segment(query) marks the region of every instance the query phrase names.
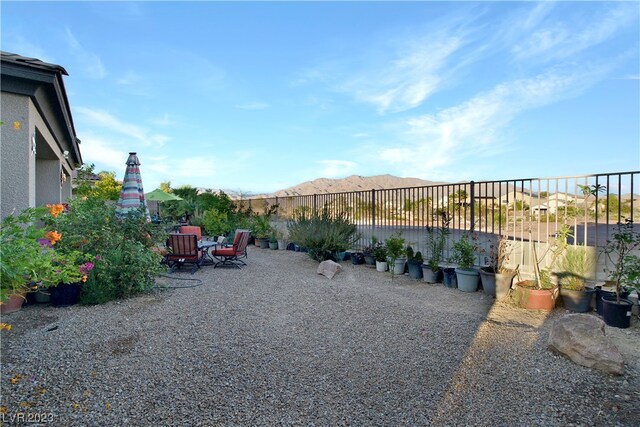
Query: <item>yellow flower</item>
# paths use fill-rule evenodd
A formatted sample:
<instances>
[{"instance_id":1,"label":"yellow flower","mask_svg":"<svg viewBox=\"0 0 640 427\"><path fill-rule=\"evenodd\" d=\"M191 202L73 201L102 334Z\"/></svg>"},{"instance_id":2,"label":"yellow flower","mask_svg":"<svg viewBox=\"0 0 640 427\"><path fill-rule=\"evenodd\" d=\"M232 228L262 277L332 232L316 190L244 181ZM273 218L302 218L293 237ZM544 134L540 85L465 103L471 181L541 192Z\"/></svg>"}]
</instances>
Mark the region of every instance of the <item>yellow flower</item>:
<instances>
[{"instance_id":1,"label":"yellow flower","mask_svg":"<svg viewBox=\"0 0 640 427\"><path fill-rule=\"evenodd\" d=\"M4 323L0 323L0 330L3 330L10 331L12 327L10 324Z\"/></svg>"},{"instance_id":2,"label":"yellow flower","mask_svg":"<svg viewBox=\"0 0 640 427\"><path fill-rule=\"evenodd\" d=\"M16 375L10 379L11 384L16 384L22 379L22 375L18 374Z\"/></svg>"},{"instance_id":3,"label":"yellow flower","mask_svg":"<svg viewBox=\"0 0 640 427\"><path fill-rule=\"evenodd\" d=\"M14 121L13 124L14 129L16 130L20 130L20 122L18 121Z\"/></svg>"},{"instance_id":4,"label":"yellow flower","mask_svg":"<svg viewBox=\"0 0 640 427\"><path fill-rule=\"evenodd\" d=\"M87 275L83 275L81 278L81 282L83 282L83 283L87 281Z\"/></svg>"},{"instance_id":5,"label":"yellow flower","mask_svg":"<svg viewBox=\"0 0 640 427\"><path fill-rule=\"evenodd\" d=\"M7 413L7 409L6 406L0 406L0 414L5 414Z\"/></svg>"}]
</instances>

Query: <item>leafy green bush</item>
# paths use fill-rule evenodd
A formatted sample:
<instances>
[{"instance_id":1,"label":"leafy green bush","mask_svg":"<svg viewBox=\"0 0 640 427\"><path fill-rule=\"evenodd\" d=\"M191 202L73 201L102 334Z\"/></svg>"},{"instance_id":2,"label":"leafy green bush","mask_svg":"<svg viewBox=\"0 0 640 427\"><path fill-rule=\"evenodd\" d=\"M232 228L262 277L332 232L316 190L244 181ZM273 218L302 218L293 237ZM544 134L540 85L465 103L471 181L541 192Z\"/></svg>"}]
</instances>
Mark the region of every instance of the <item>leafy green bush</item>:
<instances>
[{"instance_id":1,"label":"leafy green bush","mask_svg":"<svg viewBox=\"0 0 640 427\"><path fill-rule=\"evenodd\" d=\"M227 212L221 212L214 208L213 209L207 210L204 214L203 221L203 225L208 235L213 236L218 236L222 235L227 236L231 230L231 226Z\"/></svg>"},{"instance_id":2,"label":"leafy green bush","mask_svg":"<svg viewBox=\"0 0 640 427\"><path fill-rule=\"evenodd\" d=\"M341 213L333 215L325 208L320 214L315 213L310 215L304 212L297 213L293 220L288 223L289 237L297 244L308 249L308 255L313 259L318 261L331 260L336 260L336 253L352 246L357 239L357 228L355 224L351 223L345 214Z\"/></svg>"},{"instance_id":3,"label":"leafy green bush","mask_svg":"<svg viewBox=\"0 0 640 427\"><path fill-rule=\"evenodd\" d=\"M94 256L97 262L82 287L81 302L87 304L102 303L113 299L128 297L137 293L150 290L155 285L155 277L166 269L161 264L162 257L157 250L158 244L166 239L166 234L162 229L147 221L143 212L133 212L123 219L117 219L115 215L115 205L91 196L85 199L71 199L68 212L58 216L53 222L56 230L65 237L56 245L56 250L65 252L76 251Z\"/></svg>"},{"instance_id":4,"label":"leafy green bush","mask_svg":"<svg viewBox=\"0 0 640 427\"><path fill-rule=\"evenodd\" d=\"M476 247L472 238L466 232L453 245L453 255L452 260L457 263L461 269L469 269L473 267L475 260L475 253Z\"/></svg>"},{"instance_id":5,"label":"leafy green bush","mask_svg":"<svg viewBox=\"0 0 640 427\"><path fill-rule=\"evenodd\" d=\"M250 229L252 233L255 238L268 238L272 232L272 229L269 222L269 215L265 213L266 214L256 214L252 217L251 222Z\"/></svg>"},{"instance_id":6,"label":"leafy green bush","mask_svg":"<svg viewBox=\"0 0 640 427\"><path fill-rule=\"evenodd\" d=\"M385 244L387 255L390 259L391 263L393 263L398 259L405 255L405 247L404 249L405 240L406 239L402 238L400 233L396 233L390 237L385 240Z\"/></svg>"}]
</instances>

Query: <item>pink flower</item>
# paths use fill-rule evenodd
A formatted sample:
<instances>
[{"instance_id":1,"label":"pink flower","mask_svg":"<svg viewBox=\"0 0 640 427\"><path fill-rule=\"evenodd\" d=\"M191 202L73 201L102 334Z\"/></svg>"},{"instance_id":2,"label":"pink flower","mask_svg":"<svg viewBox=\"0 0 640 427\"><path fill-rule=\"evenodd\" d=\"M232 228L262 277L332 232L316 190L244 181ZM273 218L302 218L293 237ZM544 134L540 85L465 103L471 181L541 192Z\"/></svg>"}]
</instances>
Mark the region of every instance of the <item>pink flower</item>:
<instances>
[{"instance_id":1,"label":"pink flower","mask_svg":"<svg viewBox=\"0 0 640 427\"><path fill-rule=\"evenodd\" d=\"M84 275L86 275L92 270L94 266L93 263L89 262L86 262L79 267L79 271Z\"/></svg>"}]
</instances>

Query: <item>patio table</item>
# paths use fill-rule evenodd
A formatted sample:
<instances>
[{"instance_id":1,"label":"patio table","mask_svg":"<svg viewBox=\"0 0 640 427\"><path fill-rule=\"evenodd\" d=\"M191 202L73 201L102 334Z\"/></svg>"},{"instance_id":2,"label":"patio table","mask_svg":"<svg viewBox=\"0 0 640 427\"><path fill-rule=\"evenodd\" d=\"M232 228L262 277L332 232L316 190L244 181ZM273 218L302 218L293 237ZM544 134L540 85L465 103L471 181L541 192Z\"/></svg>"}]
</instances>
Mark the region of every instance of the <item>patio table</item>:
<instances>
[{"instance_id":1,"label":"patio table","mask_svg":"<svg viewBox=\"0 0 640 427\"><path fill-rule=\"evenodd\" d=\"M215 261L209 252L210 248L214 247L218 245L217 241L201 240L199 241L198 242L198 249L203 251L205 260L203 261L203 265L211 265L215 263Z\"/></svg>"}]
</instances>

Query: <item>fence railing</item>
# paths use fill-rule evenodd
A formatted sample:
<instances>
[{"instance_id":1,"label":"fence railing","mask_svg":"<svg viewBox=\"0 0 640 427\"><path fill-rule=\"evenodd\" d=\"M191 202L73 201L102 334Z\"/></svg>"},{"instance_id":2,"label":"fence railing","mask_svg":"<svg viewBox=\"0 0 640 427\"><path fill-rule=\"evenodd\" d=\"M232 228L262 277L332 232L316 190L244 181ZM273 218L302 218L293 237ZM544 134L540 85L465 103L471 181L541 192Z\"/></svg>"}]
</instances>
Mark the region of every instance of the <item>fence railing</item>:
<instances>
[{"instance_id":1,"label":"fence railing","mask_svg":"<svg viewBox=\"0 0 640 427\"><path fill-rule=\"evenodd\" d=\"M513 179L509 180L466 182L415 187L280 197L246 199L238 201L240 205L260 212L278 204L277 219L282 227L283 223L301 213L317 213L324 209L333 214L344 213L358 226L360 238L354 249L360 249L375 236L381 241L398 231L414 249L426 252L426 227L442 227L447 221L450 232L445 251L445 258L449 257L452 244L463 232L473 232L481 246L487 250L498 235L507 236L515 247L510 262L519 266L524 273L532 271L534 244L538 254L544 253L560 228L567 225L571 231L570 244L588 247L595 252L606 243L617 223L627 220L637 222L640 212L639 180L640 171L632 171L565 177ZM485 262L481 250L477 252L479 265Z\"/></svg>"}]
</instances>

